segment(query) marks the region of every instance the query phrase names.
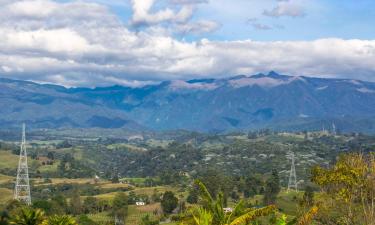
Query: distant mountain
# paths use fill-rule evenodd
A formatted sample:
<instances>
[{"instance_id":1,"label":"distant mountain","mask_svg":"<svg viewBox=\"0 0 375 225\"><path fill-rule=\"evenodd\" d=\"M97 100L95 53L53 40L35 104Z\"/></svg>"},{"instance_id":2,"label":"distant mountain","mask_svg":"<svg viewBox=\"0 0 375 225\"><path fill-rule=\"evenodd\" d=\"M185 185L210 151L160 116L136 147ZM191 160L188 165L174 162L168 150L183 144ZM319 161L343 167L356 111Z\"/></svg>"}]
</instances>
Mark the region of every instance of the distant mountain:
<instances>
[{"instance_id":1,"label":"distant mountain","mask_svg":"<svg viewBox=\"0 0 375 225\"><path fill-rule=\"evenodd\" d=\"M183 81L183 80L166 81L159 84L136 88L118 86L95 88L67 88L55 85L46 85L23 81L0 79L0 127L13 127L24 121L33 127L46 128L77 127L125 128L138 130L147 129L163 130L178 129L219 132L223 131L268 128L284 130L315 130L324 128L329 129L334 123L338 130L371 132L375 132L375 83L345 79L328 79L282 75L272 71L268 74L259 74L251 76L242 75L224 79L207 79Z\"/></svg>"}]
</instances>

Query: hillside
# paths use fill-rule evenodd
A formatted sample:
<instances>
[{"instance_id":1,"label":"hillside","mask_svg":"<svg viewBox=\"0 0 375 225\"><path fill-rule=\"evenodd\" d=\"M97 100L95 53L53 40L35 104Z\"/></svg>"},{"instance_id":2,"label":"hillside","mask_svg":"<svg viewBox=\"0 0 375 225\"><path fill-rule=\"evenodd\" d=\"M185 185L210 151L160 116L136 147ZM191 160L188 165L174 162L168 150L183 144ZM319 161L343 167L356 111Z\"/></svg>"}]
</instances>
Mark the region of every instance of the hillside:
<instances>
[{"instance_id":1,"label":"hillside","mask_svg":"<svg viewBox=\"0 0 375 225\"><path fill-rule=\"evenodd\" d=\"M126 128L130 130L160 130L181 129L216 132L235 130L270 128L282 130L320 130L324 127L331 128L333 122L339 131L375 132L375 83L365 82L357 80L311 78L307 77L292 77L271 72L267 74L259 74L251 76L238 76L225 79L208 79L184 81L180 80L168 81L155 85L150 85L138 88L133 88L120 86L89 88L67 88L55 85L46 85L23 81L0 79L0 126L5 127L17 127L21 121L25 121L31 126L41 128L59 128L63 127L86 128L98 127L103 128Z\"/></svg>"}]
</instances>

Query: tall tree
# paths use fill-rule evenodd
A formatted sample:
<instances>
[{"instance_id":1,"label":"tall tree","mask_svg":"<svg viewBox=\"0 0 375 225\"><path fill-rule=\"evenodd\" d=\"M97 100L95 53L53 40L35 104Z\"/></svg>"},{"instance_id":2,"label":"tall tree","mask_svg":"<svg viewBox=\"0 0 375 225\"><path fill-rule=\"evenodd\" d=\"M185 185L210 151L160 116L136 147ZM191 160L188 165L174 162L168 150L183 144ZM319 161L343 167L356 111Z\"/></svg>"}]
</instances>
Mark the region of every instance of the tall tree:
<instances>
[{"instance_id":1,"label":"tall tree","mask_svg":"<svg viewBox=\"0 0 375 225\"><path fill-rule=\"evenodd\" d=\"M118 192L120 193L117 193L113 201L112 206L112 215L123 221L125 221L126 218L128 214L128 199L127 195L122 192Z\"/></svg>"},{"instance_id":2,"label":"tall tree","mask_svg":"<svg viewBox=\"0 0 375 225\"><path fill-rule=\"evenodd\" d=\"M81 201L81 197L78 190L75 189L72 196L70 200L70 210L73 215L78 215L82 213L83 211L82 203Z\"/></svg>"},{"instance_id":3,"label":"tall tree","mask_svg":"<svg viewBox=\"0 0 375 225\"><path fill-rule=\"evenodd\" d=\"M277 197L281 189L280 185L280 181L279 176L277 170L273 169L271 175L266 182L264 196L263 200L265 205L275 204Z\"/></svg>"},{"instance_id":4,"label":"tall tree","mask_svg":"<svg viewBox=\"0 0 375 225\"><path fill-rule=\"evenodd\" d=\"M178 204L178 200L177 197L175 197L174 193L170 191L166 191L163 196L162 198L161 205L164 213L166 214L170 214L176 208Z\"/></svg>"}]
</instances>

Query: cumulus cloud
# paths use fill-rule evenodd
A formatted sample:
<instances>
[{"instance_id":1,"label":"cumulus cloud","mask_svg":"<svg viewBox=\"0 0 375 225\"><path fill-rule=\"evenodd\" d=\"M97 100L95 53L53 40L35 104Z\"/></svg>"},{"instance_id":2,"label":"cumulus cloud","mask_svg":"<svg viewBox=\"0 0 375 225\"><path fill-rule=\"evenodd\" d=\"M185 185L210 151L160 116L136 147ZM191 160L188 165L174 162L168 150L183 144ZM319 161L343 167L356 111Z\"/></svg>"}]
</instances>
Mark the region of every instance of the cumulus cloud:
<instances>
[{"instance_id":1,"label":"cumulus cloud","mask_svg":"<svg viewBox=\"0 0 375 225\"><path fill-rule=\"evenodd\" d=\"M277 6L270 10L264 10L263 15L271 17L281 17L285 16L292 17L301 17L305 16L305 11L303 7L301 2L299 2L296 0L279 0Z\"/></svg>"},{"instance_id":2,"label":"cumulus cloud","mask_svg":"<svg viewBox=\"0 0 375 225\"><path fill-rule=\"evenodd\" d=\"M6 77L56 83L71 86L88 86L118 84L137 86L168 79L188 79L206 77L225 77L238 74L251 74L264 71L274 70L293 75L329 75L335 77L344 77L375 80L375 40L359 40L323 39L312 41L284 41L264 42L248 40L236 41L212 41L205 39L191 42L178 40L166 32L158 31L157 27L136 32L130 30L109 10L102 4L82 2L69 2L61 3L48 0L36 0L12 1L8 0L0 10L0 75ZM208 31L215 27L208 22L196 26L190 25L179 29L191 32L205 26ZM40 14L36 13L37 9L26 7L30 2L39 4L45 10Z\"/></svg>"},{"instance_id":3,"label":"cumulus cloud","mask_svg":"<svg viewBox=\"0 0 375 225\"><path fill-rule=\"evenodd\" d=\"M131 0L133 11L132 24L136 26L141 25L147 25L158 24L162 22L185 22L192 16L193 12L193 6L190 5L184 6L179 10L181 11L176 12L169 8L162 9L156 12L151 12L151 9L155 2L155 0Z\"/></svg>"}]
</instances>

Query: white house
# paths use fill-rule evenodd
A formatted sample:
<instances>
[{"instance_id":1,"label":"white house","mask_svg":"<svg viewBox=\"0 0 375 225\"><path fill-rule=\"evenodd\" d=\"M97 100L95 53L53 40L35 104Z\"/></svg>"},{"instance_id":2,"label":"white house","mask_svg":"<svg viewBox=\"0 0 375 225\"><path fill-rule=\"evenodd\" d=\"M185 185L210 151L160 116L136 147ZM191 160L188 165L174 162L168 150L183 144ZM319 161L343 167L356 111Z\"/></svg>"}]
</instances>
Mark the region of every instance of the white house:
<instances>
[{"instance_id":1,"label":"white house","mask_svg":"<svg viewBox=\"0 0 375 225\"><path fill-rule=\"evenodd\" d=\"M145 202L139 201L140 202L136 202L137 207L138 206L142 206L146 205Z\"/></svg>"}]
</instances>

